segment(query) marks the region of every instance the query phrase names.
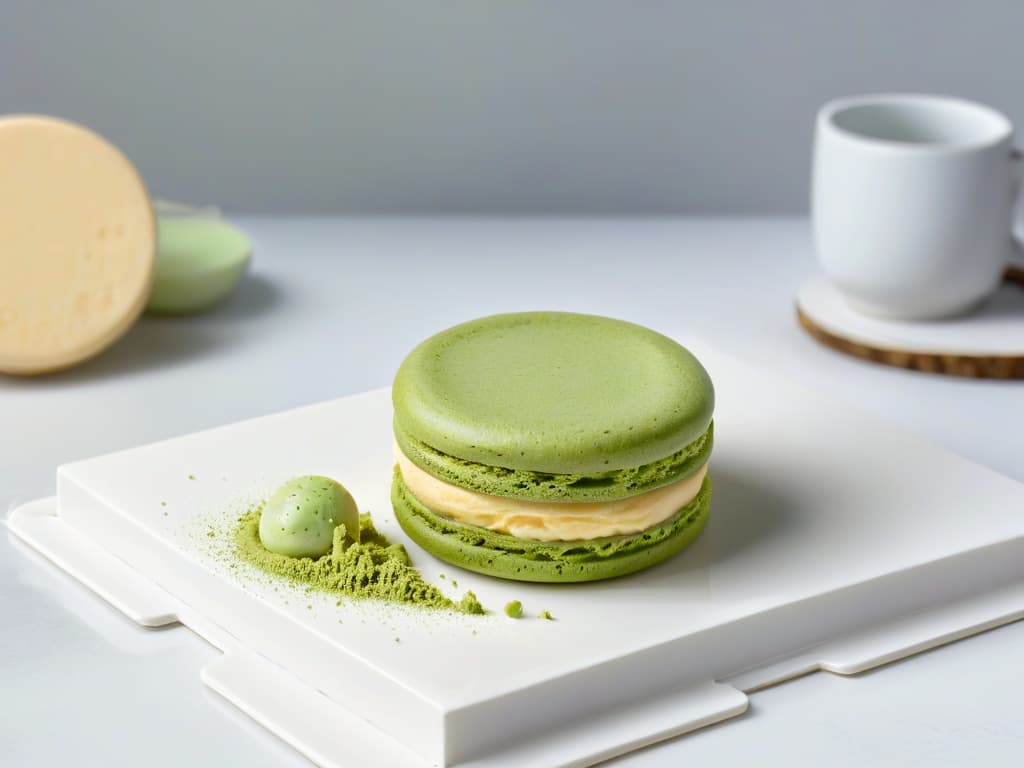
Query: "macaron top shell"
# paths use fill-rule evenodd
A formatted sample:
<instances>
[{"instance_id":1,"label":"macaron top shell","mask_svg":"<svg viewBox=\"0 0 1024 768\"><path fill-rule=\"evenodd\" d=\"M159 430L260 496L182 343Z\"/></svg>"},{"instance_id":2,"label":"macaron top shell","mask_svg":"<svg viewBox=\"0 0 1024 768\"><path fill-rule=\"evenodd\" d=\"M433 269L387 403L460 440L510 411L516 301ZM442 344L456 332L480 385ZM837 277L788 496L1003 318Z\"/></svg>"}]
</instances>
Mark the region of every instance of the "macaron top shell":
<instances>
[{"instance_id":1,"label":"macaron top shell","mask_svg":"<svg viewBox=\"0 0 1024 768\"><path fill-rule=\"evenodd\" d=\"M395 376L393 395L396 423L406 432L436 450L465 460L512 469L556 473L593 473L638 466L662 459L697 439L709 428L715 399L710 378L696 358L677 342L642 326L605 317L559 312L529 312L490 316L458 325L425 340L410 353Z\"/></svg>"}]
</instances>

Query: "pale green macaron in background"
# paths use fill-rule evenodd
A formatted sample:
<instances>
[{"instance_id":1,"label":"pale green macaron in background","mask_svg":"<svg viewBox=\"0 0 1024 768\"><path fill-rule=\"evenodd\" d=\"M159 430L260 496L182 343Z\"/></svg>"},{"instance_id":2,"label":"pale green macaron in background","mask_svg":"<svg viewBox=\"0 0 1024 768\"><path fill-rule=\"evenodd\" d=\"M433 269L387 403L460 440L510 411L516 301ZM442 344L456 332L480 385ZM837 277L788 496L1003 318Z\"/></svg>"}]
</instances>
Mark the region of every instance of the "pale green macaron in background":
<instances>
[{"instance_id":1,"label":"pale green macaron in background","mask_svg":"<svg viewBox=\"0 0 1024 768\"><path fill-rule=\"evenodd\" d=\"M358 507L350 493L339 483L328 477L309 475L291 479L282 485L266 502L261 512L259 527L259 538L264 547L274 553L291 557L319 557L331 551L336 527L345 525L345 536L359 542L360 528Z\"/></svg>"},{"instance_id":2,"label":"pale green macaron in background","mask_svg":"<svg viewBox=\"0 0 1024 768\"><path fill-rule=\"evenodd\" d=\"M251 258L252 248L249 238L239 229L217 218L199 215L195 216L160 216L157 225L157 253L153 287L146 308L147 312L159 314L190 314L204 311L223 301L232 291L241 278Z\"/></svg>"}]
</instances>

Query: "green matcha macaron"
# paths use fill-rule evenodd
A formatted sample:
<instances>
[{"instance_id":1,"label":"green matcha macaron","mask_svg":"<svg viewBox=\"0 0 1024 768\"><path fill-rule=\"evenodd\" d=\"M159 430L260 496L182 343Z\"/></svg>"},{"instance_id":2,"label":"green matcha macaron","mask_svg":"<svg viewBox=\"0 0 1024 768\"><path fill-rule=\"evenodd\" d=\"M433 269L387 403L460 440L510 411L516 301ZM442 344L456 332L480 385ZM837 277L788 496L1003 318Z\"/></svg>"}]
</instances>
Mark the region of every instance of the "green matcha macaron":
<instances>
[{"instance_id":1,"label":"green matcha macaron","mask_svg":"<svg viewBox=\"0 0 1024 768\"><path fill-rule=\"evenodd\" d=\"M712 448L713 386L707 373L694 356L675 341L639 325L604 317L556 312L531 312L490 316L452 327L420 343L400 365L392 390L396 447L409 461L436 481L481 495L520 502L553 502L571 512L573 504L594 504L630 499L685 480L705 466ZM706 522L711 480L692 478L695 495L671 514L641 531L582 540L532 540L472 524L428 506L415 496L397 466L391 493L396 516L406 533L427 551L455 565L495 576L526 581L565 582L611 578L645 568L676 554L696 538Z\"/></svg>"},{"instance_id":2,"label":"green matcha macaron","mask_svg":"<svg viewBox=\"0 0 1024 768\"><path fill-rule=\"evenodd\" d=\"M159 218L157 227L158 245L153 286L146 308L149 313L181 315L202 312L221 302L231 293L242 277L251 259L252 247L248 238L242 231L219 219L199 215L195 216L169 216Z\"/></svg>"}]
</instances>

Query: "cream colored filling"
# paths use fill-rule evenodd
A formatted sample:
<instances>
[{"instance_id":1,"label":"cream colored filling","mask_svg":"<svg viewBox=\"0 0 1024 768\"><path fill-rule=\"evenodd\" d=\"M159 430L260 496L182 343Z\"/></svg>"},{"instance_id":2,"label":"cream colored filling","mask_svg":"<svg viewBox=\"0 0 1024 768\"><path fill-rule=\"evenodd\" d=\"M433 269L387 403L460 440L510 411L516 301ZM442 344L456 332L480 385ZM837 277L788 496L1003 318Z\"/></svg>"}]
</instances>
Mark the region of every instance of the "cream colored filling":
<instances>
[{"instance_id":1,"label":"cream colored filling","mask_svg":"<svg viewBox=\"0 0 1024 768\"><path fill-rule=\"evenodd\" d=\"M606 502L566 503L521 500L490 495L458 487L434 477L417 466L394 444L393 452L404 482L414 496L432 511L456 521L527 539L541 541L578 541L640 532L669 518L693 500L698 493L707 470L706 463L690 476L669 485L628 498Z\"/></svg>"}]
</instances>

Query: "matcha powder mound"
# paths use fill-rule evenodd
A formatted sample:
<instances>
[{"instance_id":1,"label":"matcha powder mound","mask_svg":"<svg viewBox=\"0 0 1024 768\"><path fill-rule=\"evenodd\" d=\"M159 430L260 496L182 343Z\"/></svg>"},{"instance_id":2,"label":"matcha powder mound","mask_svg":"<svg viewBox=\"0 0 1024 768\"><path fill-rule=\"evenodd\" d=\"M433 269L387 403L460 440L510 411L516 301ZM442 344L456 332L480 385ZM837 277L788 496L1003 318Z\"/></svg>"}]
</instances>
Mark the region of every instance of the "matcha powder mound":
<instances>
[{"instance_id":1,"label":"matcha powder mound","mask_svg":"<svg viewBox=\"0 0 1024 768\"><path fill-rule=\"evenodd\" d=\"M457 604L435 587L425 582L418 570L413 567L402 544L392 544L376 530L368 513L360 515L360 543L354 543L346 537L345 525L340 525L334 530L333 545L330 552L318 558L295 558L271 552L264 548L259 537L260 508L255 508L242 516L235 531L235 544L240 558L264 571L322 591L359 599L372 599L438 610L450 610L470 614L483 614L484 610L474 594L468 591Z\"/></svg>"}]
</instances>

